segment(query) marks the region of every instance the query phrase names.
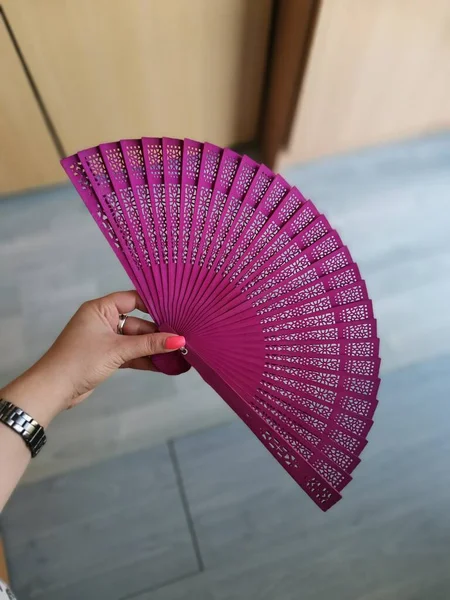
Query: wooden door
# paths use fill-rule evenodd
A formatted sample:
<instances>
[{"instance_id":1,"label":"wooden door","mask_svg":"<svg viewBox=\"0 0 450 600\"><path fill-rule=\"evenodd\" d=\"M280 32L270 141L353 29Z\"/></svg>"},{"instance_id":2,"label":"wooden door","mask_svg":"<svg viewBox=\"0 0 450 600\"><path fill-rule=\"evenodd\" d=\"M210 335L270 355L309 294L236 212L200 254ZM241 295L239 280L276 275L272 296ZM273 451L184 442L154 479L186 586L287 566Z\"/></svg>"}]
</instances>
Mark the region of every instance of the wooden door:
<instances>
[{"instance_id":1,"label":"wooden door","mask_svg":"<svg viewBox=\"0 0 450 600\"><path fill-rule=\"evenodd\" d=\"M81 0L73 1L51 0L4 0L5 10L66 152L70 153L87 146L126 137L159 136L191 137L224 145L246 142L256 137L267 51L272 0Z\"/></svg>"},{"instance_id":2,"label":"wooden door","mask_svg":"<svg viewBox=\"0 0 450 600\"><path fill-rule=\"evenodd\" d=\"M43 118L3 19L0 12L0 177L0 195L38 186L51 184L67 179L59 163L59 157Z\"/></svg>"},{"instance_id":3,"label":"wooden door","mask_svg":"<svg viewBox=\"0 0 450 600\"><path fill-rule=\"evenodd\" d=\"M313 41L288 145L281 162L285 164L351 150L366 146L423 134L450 127L450 2L445 0L322 0Z\"/></svg>"},{"instance_id":4,"label":"wooden door","mask_svg":"<svg viewBox=\"0 0 450 600\"><path fill-rule=\"evenodd\" d=\"M268 78L267 101L264 108L261 136L261 150L263 159L266 164L272 167L276 160L279 152L285 144L289 134L305 67L306 65L319 7L319 0L277 0L274 18L274 35L272 51L268 60Z\"/></svg>"}]
</instances>

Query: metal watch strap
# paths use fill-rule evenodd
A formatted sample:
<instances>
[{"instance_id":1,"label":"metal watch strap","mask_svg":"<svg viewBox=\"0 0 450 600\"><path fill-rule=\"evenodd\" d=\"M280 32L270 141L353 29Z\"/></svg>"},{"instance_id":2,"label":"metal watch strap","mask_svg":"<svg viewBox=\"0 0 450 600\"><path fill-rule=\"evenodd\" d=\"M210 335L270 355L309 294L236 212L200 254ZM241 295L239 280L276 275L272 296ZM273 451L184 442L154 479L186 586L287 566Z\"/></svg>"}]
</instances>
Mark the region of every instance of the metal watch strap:
<instances>
[{"instance_id":1,"label":"metal watch strap","mask_svg":"<svg viewBox=\"0 0 450 600\"><path fill-rule=\"evenodd\" d=\"M8 426L21 436L30 451L33 458L37 455L46 442L46 437L45 432L42 426L22 409L17 407L7 400L0 399L0 422Z\"/></svg>"}]
</instances>

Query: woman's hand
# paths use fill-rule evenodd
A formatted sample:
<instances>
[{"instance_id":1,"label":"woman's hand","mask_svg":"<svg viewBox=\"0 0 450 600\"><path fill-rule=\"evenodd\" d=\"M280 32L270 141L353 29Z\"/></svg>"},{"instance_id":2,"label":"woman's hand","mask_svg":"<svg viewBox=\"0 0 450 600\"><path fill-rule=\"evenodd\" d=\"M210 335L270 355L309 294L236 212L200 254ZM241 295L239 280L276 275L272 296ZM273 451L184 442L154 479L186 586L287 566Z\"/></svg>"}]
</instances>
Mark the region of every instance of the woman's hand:
<instances>
[{"instance_id":1,"label":"woman's hand","mask_svg":"<svg viewBox=\"0 0 450 600\"><path fill-rule=\"evenodd\" d=\"M184 346L185 338L166 333L157 333L155 324L135 317L129 317L126 321L123 336L116 333L120 314L130 312L136 309L146 312L145 306L135 291L115 293L83 304L73 317L49 350L33 367L1 391L0 396L10 401L28 412L40 423L45 426L60 412L77 404L86 398L94 388L109 377L120 367L154 370L150 356L156 354L174 351Z\"/></svg>"},{"instance_id":2,"label":"woman's hand","mask_svg":"<svg viewBox=\"0 0 450 600\"><path fill-rule=\"evenodd\" d=\"M77 404L87 397L95 387L110 376L120 367L153 370L150 355L178 350L186 344L184 338L165 333L157 333L155 325L145 320L133 317L128 318L123 329L123 336L116 333L120 314L130 312L137 308L145 312L145 307L135 291L117 293L83 304L45 355L25 373L0 391L0 397L11 402L29 414L45 428L58 413ZM30 452L21 437L6 425L0 422L0 512L23 473L30 459Z\"/></svg>"}]
</instances>

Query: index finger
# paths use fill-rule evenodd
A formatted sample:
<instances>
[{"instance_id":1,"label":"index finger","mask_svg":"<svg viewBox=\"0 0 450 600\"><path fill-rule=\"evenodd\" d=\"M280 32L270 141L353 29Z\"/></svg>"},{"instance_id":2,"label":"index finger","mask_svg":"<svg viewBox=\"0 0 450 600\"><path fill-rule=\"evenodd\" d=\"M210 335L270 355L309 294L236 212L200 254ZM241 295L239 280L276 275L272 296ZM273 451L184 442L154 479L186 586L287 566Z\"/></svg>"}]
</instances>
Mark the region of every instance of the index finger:
<instances>
[{"instance_id":1,"label":"index finger","mask_svg":"<svg viewBox=\"0 0 450 600\"><path fill-rule=\"evenodd\" d=\"M135 290L130 290L128 291L123 291L112 293L104 297L104 300L109 301L113 303L117 309L119 313L127 313L131 312L136 309L148 314L148 310L145 305L141 298Z\"/></svg>"}]
</instances>

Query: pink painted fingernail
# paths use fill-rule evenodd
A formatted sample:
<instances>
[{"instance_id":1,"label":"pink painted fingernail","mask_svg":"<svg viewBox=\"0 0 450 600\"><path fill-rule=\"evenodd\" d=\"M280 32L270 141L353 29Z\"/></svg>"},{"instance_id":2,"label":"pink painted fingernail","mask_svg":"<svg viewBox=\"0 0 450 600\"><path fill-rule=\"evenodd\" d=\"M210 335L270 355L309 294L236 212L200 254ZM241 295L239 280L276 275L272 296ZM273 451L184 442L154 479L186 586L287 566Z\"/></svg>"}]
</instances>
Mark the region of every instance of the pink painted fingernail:
<instances>
[{"instance_id":1,"label":"pink painted fingernail","mask_svg":"<svg viewBox=\"0 0 450 600\"><path fill-rule=\"evenodd\" d=\"M165 342L165 349L169 350L173 350L182 348L186 343L185 337L181 336L174 336L167 338Z\"/></svg>"}]
</instances>

